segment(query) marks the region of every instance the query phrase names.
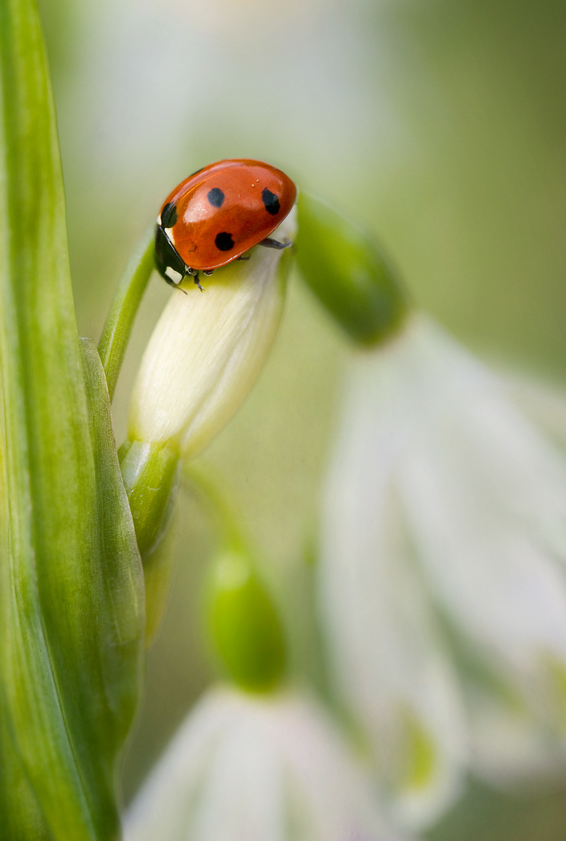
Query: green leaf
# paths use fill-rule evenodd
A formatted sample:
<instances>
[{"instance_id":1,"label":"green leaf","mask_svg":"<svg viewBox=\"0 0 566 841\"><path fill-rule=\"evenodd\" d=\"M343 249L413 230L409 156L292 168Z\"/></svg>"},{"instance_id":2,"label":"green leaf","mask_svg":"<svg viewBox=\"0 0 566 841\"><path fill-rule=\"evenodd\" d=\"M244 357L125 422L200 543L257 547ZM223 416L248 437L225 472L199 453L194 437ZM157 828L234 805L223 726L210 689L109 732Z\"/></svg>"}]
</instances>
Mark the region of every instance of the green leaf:
<instances>
[{"instance_id":1,"label":"green leaf","mask_svg":"<svg viewBox=\"0 0 566 841\"><path fill-rule=\"evenodd\" d=\"M12 841L25 841L32 838L38 841L52 841L52 837L47 828L35 796L28 782L19 753L15 747L10 729L10 719L4 689L4 681L0 680L0 811L3 837ZM0 390L0 586L4 587L5 580L2 576L8 556L8 526L6 517L5 456L3 449L5 439L3 418L2 393Z\"/></svg>"},{"instance_id":2,"label":"green leaf","mask_svg":"<svg viewBox=\"0 0 566 841\"><path fill-rule=\"evenodd\" d=\"M409 306L404 291L374 237L354 224L324 202L305 192L301 192L298 201L297 263L302 277L333 318L354 341L363 346L370 346L378 343L400 326Z\"/></svg>"},{"instance_id":3,"label":"green leaf","mask_svg":"<svg viewBox=\"0 0 566 841\"><path fill-rule=\"evenodd\" d=\"M0 706L0 748L2 763L0 767L0 814L2 818L2 837L8 841L27 841L32 838L36 841L53 841L53 837L46 826L36 798L30 786L17 751L11 738L5 705Z\"/></svg>"},{"instance_id":4,"label":"green leaf","mask_svg":"<svg viewBox=\"0 0 566 841\"><path fill-rule=\"evenodd\" d=\"M0 447L3 456L0 501L0 663L3 687L0 711L0 765L15 773L2 799L2 827L10 827L10 838L64 841L107 841L118 836L118 819L115 790L116 762L133 718L139 687L143 610L141 565L112 435L108 395L100 361L91 345L85 349L85 368L77 334L70 285L63 191L53 102L34 0L0 0L0 390L3 413Z\"/></svg>"}]
</instances>

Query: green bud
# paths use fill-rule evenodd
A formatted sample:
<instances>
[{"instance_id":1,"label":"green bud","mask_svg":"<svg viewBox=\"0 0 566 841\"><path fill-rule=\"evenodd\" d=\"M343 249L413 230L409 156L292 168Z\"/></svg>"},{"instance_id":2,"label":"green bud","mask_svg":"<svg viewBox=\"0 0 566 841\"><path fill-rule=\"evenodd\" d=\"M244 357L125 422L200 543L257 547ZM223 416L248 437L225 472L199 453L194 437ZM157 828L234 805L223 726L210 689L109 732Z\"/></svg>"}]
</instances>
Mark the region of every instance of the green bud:
<instances>
[{"instance_id":1,"label":"green bud","mask_svg":"<svg viewBox=\"0 0 566 841\"><path fill-rule=\"evenodd\" d=\"M297 261L301 274L308 285L328 311L352 339L359 344L366 346L378 343L398 328L408 308L405 294L372 235L359 228L320 200L301 192L298 201Z\"/></svg>"},{"instance_id":2,"label":"green bud","mask_svg":"<svg viewBox=\"0 0 566 841\"><path fill-rule=\"evenodd\" d=\"M226 550L215 560L209 584L208 599L208 621L211 639L220 660L231 679L244 689L261 692L271 690L284 676L286 664L286 651L283 630L276 608L248 555L243 550L231 548Z\"/></svg>"}]
</instances>

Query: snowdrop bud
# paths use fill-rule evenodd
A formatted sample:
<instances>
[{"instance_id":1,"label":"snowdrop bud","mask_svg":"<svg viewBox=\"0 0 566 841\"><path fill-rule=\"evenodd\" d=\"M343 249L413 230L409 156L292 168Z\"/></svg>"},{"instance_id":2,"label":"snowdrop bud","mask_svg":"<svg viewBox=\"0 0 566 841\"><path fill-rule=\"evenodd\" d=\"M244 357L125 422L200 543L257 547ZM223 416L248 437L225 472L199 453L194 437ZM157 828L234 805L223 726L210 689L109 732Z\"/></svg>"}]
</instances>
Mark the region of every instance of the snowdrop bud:
<instances>
[{"instance_id":1,"label":"snowdrop bud","mask_svg":"<svg viewBox=\"0 0 566 841\"><path fill-rule=\"evenodd\" d=\"M395 274L389 266L373 236L360 229L325 203L308 194L301 193L298 202L299 234L297 240L297 262L303 278L321 302L351 338L360 345L374 345L397 329L408 309L407 300Z\"/></svg>"},{"instance_id":2,"label":"snowdrop bud","mask_svg":"<svg viewBox=\"0 0 566 841\"><path fill-rule=\"evenodd\" d=\"M257 246L250 253L249 260L237 261L219 270L209 278L201 278L205 288L203 293L188 278L183 284L186 294L173 293L154 331L143 358L131 401L129 423L129 440L167 444L177 448L182 458L191 458L204 449L238 409L255 382L273 342L282 312L286 282L291 260L291 249L278 250ZM293 240L296 232L296 216L293 210L273 235L278 240Z\"/></svg>"},{"instance_id":3,"label":"snowdrop bud","mask_svg":"<svg viewBox=\"0 0 566 841\"><path fill-rule=\"evenodd\" d=\"M284 675L286 663L286 650L282 626L275 606L253 563L245 551L233 548L225 550L215 561L209 585L208 602L208 616L211 639L222 664L234 682L243 688L260 692L272 689Z\"/></svg>"}]
</instances>

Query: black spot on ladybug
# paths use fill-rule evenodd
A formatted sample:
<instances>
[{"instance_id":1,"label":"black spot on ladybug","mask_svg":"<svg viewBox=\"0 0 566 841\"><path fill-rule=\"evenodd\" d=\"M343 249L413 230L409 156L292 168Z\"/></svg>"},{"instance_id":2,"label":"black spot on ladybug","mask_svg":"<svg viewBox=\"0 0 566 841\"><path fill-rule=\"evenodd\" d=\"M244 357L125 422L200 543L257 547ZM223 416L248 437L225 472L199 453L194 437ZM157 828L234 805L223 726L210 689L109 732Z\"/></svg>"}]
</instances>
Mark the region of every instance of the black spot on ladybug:
<instances>
[{"instance_id":1,"label":"black spot on ladybug","mask_svg":"<svg viewBox=\"0 0 566 841\"><path fill-rule=\"evenodd\" d=\"M177 220L177 209L174 203L170 202L165 205L161 213L161 223L162 227L166 228L170 228L174 226Z\"/></svg>"},{"instance_id":2,"label":"black spot on ladybug","mask_svg":"<svg viewBox=\"0 0 566 841\"><path fill-rule=\"evenodd\" d=\"M220 208L224 202L225 196L222 190L218 188L213 188L208 192L207 197L209 202L213 207Z\"/></svg>"},{"instance_id":3,"label":"black spot on ladybug","mask_svg":"<svg viewBox=\"0 0 566 841\"><path fill-rule=\"evenodd\" d=\"M222 251L228 251L234 248L235 244L230 233L226 232L220 232L215 239L215 244L218 249Z\"/></svg>"},{"instance_id":4,"label":"black spot on ladybug","mask_svg":"<svg viewBox=\"0 0 566 841\"><path fill-rule=\"evenodd\" d=\"M280 205L279 200L276 194L272 193L268 188L264 188L262 192L262 198L266 211L272 215L277 215L280 210Z\"/></svg>"}]
</instances>

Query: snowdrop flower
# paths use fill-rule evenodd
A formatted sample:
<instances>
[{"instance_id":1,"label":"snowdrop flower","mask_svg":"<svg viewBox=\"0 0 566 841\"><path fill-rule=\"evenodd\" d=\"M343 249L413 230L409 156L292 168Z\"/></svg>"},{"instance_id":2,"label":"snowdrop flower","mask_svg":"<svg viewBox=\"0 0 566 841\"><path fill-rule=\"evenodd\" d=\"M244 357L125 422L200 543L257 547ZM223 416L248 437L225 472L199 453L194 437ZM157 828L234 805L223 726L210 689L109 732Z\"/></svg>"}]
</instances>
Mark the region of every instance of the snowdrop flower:
<instances>
[{"instance_id":1,"label":"snowdrop flower","mask_svg":"<svg viewBox=\"0 0 566 841\"><path fill-rule=\"evenodd\" d=\"M249 252L248 259L225 266L206 279L204 291L197 289L190 277L180 285L186 293L173 292L146 348L130 402L128 437L120 449L120 462L145 574L147 627L146 640L150 643L160 623L169 590L174 556L174 540L166 541L175 505L179 462L191 459L202 451L222 429L244 401L262 369L275 337L282 313L293 249L276 250L258 245ZM294 207L275 233L283 241L293 242L296 231L296 211Z\"/></svg>"},{"instance_id":2,"label":"snowdrop flower","mask_svg":"<svg viewBox=\"0 0 566 841\"><path fill-rule=\"evenodd\" d=\"M149 442L155 445L164 444L177 448L184 459L191 458L201 452L238 409L258 377L275 337L283 309L286 281L291 259L291 249L280 251L258 246L251 251L249 260L230 264L206 280L206 290L202 292L195 288L189 278L186 295L173 293L154 331L144 354L131 400L128 430L129 441ZM296 230L296 213L292 211L273 235L284 241L293 241Z\"/></svg>"},{"instance_id":3,"label":"snowdrop flower","mask_svg":"<svg viewBox=\"0 0 566 841\"><path fill-rule=\"evenodd\" d=\"M319 588L321 614L337 693L398 816L413 827L431 823L456 797L468 767L501 783L565 768L566 684L566 584L560 564L566 553L566 463L542 434L523 417L504 384L431 321L416 315L375 238L320 200L303 192L299 205L300 233L297 258L303 279L358 349L353 363L339 437L329 477L323 522Z\"/></svg>"},{"instance_id":4,"label":"snowdrop flower","mask_svg":"<svg viewBox=\"0 0 566 841\"><path fill-rule=\"evenodd\" d=\"M340 736L315 702L297 691L282 691L266 694L254 694L223 687L210 690L190 714L139 793L126 818L124 841L299 841L391 841L393 836L386 832L364 778Z\"/></svg>"},{"instance_id":5,"label":"snowdrop flower","mask_svg":"<svg viewBox=\"0 0 566 841\"><path fill-rule=\"evenodd\" d=\"M411 315L403 327L378 346L356 353L347 383L345 402L326 493L319 572L320 608L338 696L367 743L368 756L399 817L411 826L429 824L457 795L466 767L496 780L511 781L552 770L566 760L566 461L542 433L519 412L504 382L463 349L429 318Z\"/></svg>"}]
</instances>

